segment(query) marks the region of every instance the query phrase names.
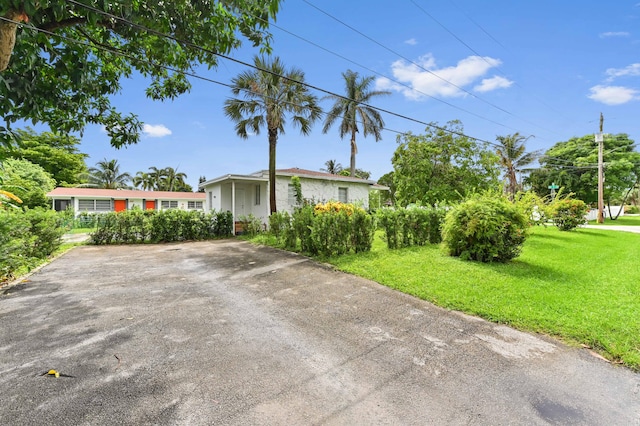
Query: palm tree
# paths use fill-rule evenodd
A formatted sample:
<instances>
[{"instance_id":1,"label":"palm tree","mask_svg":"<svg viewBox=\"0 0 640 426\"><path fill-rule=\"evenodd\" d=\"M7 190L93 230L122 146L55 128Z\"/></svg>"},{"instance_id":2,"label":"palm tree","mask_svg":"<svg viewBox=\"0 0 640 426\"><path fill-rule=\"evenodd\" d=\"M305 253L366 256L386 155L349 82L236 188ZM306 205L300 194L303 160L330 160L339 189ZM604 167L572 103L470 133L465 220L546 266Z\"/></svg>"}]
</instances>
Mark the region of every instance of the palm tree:
<instances>
[{"instance_id":1,"label":"palm tree","mask_svg":"<svg viewBox=\"0 0 640 426\"><path fill-rule=\"evenodd\" d=\"M128 172L120 173L120 167L116 159L109 160L105 159L98 162L95 167L88 168L89 176L89 184L98 188L113 189L124 188L128 187L127 182L131 180L131 176Z\"/></svg>"},{"instance_id":2,"label":"palm tree","mask_svg":"<svg viewBox=\"0 0 640 426\"><path fill-rule=\"evenodd\" d=\"M150 178L152 185L152 189L157 190L163 190L163 181L165 177L164 173L166 169L159 169L155 166L149 168L149 172L148 174Z\"/></svg>"},{"instance_id":3,"label":"palm tree","mask_svg":"<svg viewBox=\"0 0 640 426\"><path fill-rule=\"evenodd\" d=\"M334 105L328 113L324 123L323 133L327 133L337 119L341 119L339 133L342 140L348 134L351 138L350 176L356 176L356 156L357 152L356 135L361 129L364 137L370 134L374 135L376 142L381 139L381 131L384 126L384 122L379 112L368 104L373 97L381 95L390 95L390 91L370 91L369 87L374 80L374 76L360 77L358 73L348 69L342 75L344 79L346 92L344 96L329 95L325 98L335 99Z\"/></svg>"},{"instance_id":4,"label":"palm tree","mask_svg":"<svg viewBox=\"0 0 640 426\"><path fill-rule=\"evenodd\" d=\"M516 173L521 170L524 166L528 165L535 161L539 155L541 151L530 152L526 152L525 142L532 136L526 137L517 133L505 136L497 136L496 139L499 145L496 150L501 165L505 172L505 177L507 181L506 191L510 200L514 200L516 194L519 188Z\"/></svg>"},{"instance_id":5,"label":"palm tree","mask_svg":"<svg viewBox=\"0 0 640 426\"><path fill-rule=\"evenodd\" d=\"M164 190L169 191L173 191L178 189L176 188L183 188L187 185L185 181L187 177L185 173L177 171L177 168L175 169L171 167L167 167L162 170L164 176L163 183Z\"/></svg>"},{"instance_id":6,"label":"palm tree","mask_svg":"<svg viewBox=\"0 0 640 426\"><path fill-rule=\"evenodd\" d=\"M339 174L343 169L342 165L335 160L332 159L325 162L325 168L321 168L320 170L331 174Z\"/></svg>"},{"instance_id":7,"label":"palm tree","mask_svg":"<svg viewBox=\"0 0 640 426\"><path fill-rule=\"evenodd\" d=\"M143 190L154 190L154 181L152 177L149 173L141 172L143 171L138 171L132 180L133 185L137 188L139 187Z\"/></svg>"},{"instance_id":8,"label":"palm tree","mask_svg":"<svg viewBox=\"0 0 640 426\"><path fill-rule=\"evenodd\" d=\"M287 114L292 114L292 119L294 126L298 126L303 135L309 134L313 122L319 118L321 110L317 103L317 97L312 95L304 84L304 72L295 68L288 70L278 57L270 60L262 56L256 56L253 61L257 69L243 72L232 80L232 92L235 96L242 95L242 99L235 98L226 100L224 108L225 114L236 123L235 130L240 137L246 139L250 133L260 134L260 129L265 126L268 132L269 150L269 177L270 213L276 212L276 187L275 183L276 155L276 147L279 134L284 134Z\"/></svg>"}]
</instances>

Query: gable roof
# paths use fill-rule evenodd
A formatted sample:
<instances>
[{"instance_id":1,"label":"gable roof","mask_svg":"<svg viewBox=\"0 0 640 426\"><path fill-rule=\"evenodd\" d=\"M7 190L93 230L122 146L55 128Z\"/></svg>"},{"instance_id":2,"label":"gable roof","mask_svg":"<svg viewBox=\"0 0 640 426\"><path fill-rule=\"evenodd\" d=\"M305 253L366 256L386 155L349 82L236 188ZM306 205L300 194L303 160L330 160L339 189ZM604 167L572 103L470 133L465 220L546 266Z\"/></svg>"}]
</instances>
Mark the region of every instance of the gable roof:
<instances>
[{"instance_id":1,"label":"gable roof","mask_svg":"<svg viewBox=\"0 0 640 426\"><path fill-rule=\"evenodd\" d=\"M388 190L388 187L378 184L374 181L349 176L345 176L323 172L296 168L290 168L286 169L276 169L276 176L292 177L297 176L303 178L322 180L330 180L339 182L356 183L365 184L380 190ZM210 180L200 184L199 187L203 188L209 185L228 180L245 181L257 181L268 182L268 170L261 170L248 175L230 174L221 176Z\"/></svg>"},{"instance_id":2,"label":"gable roof","mask_svg":"<svg viewBox=\"0 0 640 426\"><path fill-rule=\"evenodd\" d=\"M174 199L197 200L206 200L206 193L181 192L153 191L104 189L95 188L57 187L46 195L49 197L85 197L108 198L116 198L121 199L125 198L146 199Z\"/></svg>"}]
</instances>

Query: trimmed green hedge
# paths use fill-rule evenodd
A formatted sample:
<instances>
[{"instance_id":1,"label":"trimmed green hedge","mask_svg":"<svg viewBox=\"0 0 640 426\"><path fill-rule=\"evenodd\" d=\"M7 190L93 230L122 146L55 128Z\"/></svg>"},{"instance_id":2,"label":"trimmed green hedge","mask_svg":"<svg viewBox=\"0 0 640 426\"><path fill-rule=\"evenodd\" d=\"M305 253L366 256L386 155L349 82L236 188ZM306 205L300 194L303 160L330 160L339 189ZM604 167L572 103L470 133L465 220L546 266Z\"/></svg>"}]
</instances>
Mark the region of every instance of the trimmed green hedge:
<instances>
[{"instance_id":1,"label":"trimmed green hedge","mask_svg":"<svg viewBox=\"0 0 640 426\"><path fill-rule=\"evenodd\" d=\"M335 202L330 202L325 204L309 205L296 209L292 215L286 212L277 212L272 214L269 219L269 233L277 238L282 247L289 250L328 257L347 253L351 251L356 253L370 251L372 246L375 229L375 221L372 215L368 213L363 209L350 204Z\"/></svg>"},{"instance_id":2,"label":"trimmed green hedge","mask_svg":"<svg viewBox=\"0 0 640 426\"><path fill-rule=\"evenodd\" d=\"M446 212L445 208L426 206L413 206L405 208L382 208L377 211L378 222L385 234L385 238L388 248L394 249L416 245L437 244L441 242L441 228Z\"/></svg>"},{"instance_id":3,"label":"trimmed green hedge","mask_svg":"<svg viewBox=\"0 0 640 426\"><path fill-rule=\"evenodd\" d=\"M167 210L160 211L146 210L129 210L127 211L106 213L98 216L97 228L91 235L91 243L96 244L129 244L169 242L192 240L204 240L231 236L233 228L233 218L231 212L217 212L205 213L201 211Z\"/></svg>"},{"instance_id":4,"label":"trimmed green hedge","mask_svg":"<svg viewBox=\"0 0 640 426\"><path fill-rule=\"evenodd\" d=\"M61 237L64 233L62 216L53 211L42 208L24 210L20 209L0 210L0 281L10 280L19 269L30 269L40 263L55 251L61 245Z\"/></svg>"}]
</instances>

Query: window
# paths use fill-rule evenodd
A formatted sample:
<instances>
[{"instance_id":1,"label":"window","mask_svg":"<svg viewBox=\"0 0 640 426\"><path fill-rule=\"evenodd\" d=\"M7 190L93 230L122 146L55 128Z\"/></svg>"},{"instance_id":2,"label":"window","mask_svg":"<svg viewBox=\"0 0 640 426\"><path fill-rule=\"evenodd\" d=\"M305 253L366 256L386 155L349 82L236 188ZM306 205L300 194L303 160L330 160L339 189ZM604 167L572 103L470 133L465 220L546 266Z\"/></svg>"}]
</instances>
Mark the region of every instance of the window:
<instances>
[{"instance_id":1,"label":"window","mask_svg":"<svg viewBox=\"0 0 640 426\"><path fill-rule=\"evenodd\" d=\"M71 200L55 200L54 203L54 210L57 211L65 211L71 204Z\"/></svg>"},{"instance_id":2,"label":"window","mask_svg":"<svg viewBox=\"0 0 640 426\"><path fill-rule=\"evenodd\" d=\"M178 201L168 201L164 200L162 201L161 202L161 207L163 210L166 209L173 209L178 208Z\"/></svg>"},{"instance_id":3,"label":"window","mask_svg":"<svg viewBox=\"0 0 640 426\"><path fill-rule=\"evenodd\" d=\"M339 187L338 190L338 201L342 202L343 203L348 203L348 188L344 187Z\"/></svg>"},{"instance_id":4,"label":"window","mask_svg":"<svg viewBox=\"0 0 640 426\"><path fill-rule=\"evenodd\" d=\"M260 185L255 185L255 205L260 205L261 201L261 189Z\"/></svg>"},{"instance_id":5,"label":"window","mask_svg":"<svg viewBox=\"0 0 640 426\"><path fill-rule=\"evenodd\" d=\"M294 185L290 184L288 186L288 204L291 206L295 206L296 204L296 193Z\"/></svg>"},{"instance_id":6,"label":"window","mask_svg":"<svg viewBox=\"0 0 640 426\"><path fill-rule=\"evenodd\" d=\"M78 205L79 211L96 212L105 212L112 211L112 205L111 200L104 200L84 199L80 199Z\"/></svg>"},{"instance_id":7,"label":"window","mask_svg":"<svg viewBox=\"0 0 640 426\"><path fill-rule=\"evenodd\" d=\"M203 202L201 201L188 201L188 209L202 209L203 207Z\"/></svg>"}]
</instances>

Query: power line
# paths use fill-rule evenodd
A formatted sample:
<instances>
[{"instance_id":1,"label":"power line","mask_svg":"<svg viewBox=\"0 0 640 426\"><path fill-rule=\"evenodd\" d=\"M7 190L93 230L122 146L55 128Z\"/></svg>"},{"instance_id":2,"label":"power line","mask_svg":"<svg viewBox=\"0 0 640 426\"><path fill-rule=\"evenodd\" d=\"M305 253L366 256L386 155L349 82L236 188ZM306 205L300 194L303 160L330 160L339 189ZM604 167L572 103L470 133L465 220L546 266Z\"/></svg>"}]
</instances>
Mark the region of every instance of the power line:
<instances>
[{"instance_id":1,"label":"power line","mask_svg":"<svg viewBox=\"0 0 640 426\"><path fill-rule=\"evenodd\" d=\"M377 75L388 79L393 82L434 100L461 111L486 121L511 130L518 130L511 127L456 105L434 96L430 95L396 79L379 72L357 62L340 54L303 37L277 25L269 22L270 27L276 28L313 46L364 69ZM267 22L262 18L252 15L255 18Z\"/></svg>"},{"instance_id":2,"label":"power line","mask_svg":"<svg viewBox=\"0 0 640 426\"><path fill-rule=\"evenodd\" d=\"M426 15L439 25L441 27L459 42L466 47L473 53L491 66L492 64L483 56L443 24L414 0L408 0ZM541 126L526 119L514 115L514 117L518 118L529 124L551 133L558 134L559 133ZM559 111L542 101L541 99L534 95L534 96L541 104L557 113L561 113ZM507 78L506 74L502 71L500 65L496 66L498 71L503 77ZM522 90L526 92L526 91L517 81L513 81L514 84Z\"/></svg>"},{"instance_id":3,"label":"power line","mask_svg":"<svg viewBox=\"0 0 640 426\"><path fill-rule=\"evenodd\" d=\"M453 87L496 109L523 121L530 124L552 133L556 133L516 115L510 111L503 108L459 86L417 63L381 43L357 29L306 0L302 0L302 1L323 14L360 35L370 41L411 64L430 74ZM486 62L485 58L482 59Z\"/></svg>"},{"instance_id":4,"label":"power line","mask_svg":"<svg viewBox=\"0 0 640 426\"><path fill-rule=\"evenodd\" d=\"M262 72L265 72L304 86L317 91L343 99L356 102L361 105L374 109L380 112L413 122L454 135L467 138L493 146L498 147L500 145L481 138L471 136L464 133L449 129L402 114L361 102L360 102L308 83L298 81L234 58L198 46L190 42L178 39L172 35L163 33L143 26L91 6L85 5L74 0L67 0L67 2L92 10L98 13L125 23L131 26L172 40L183 44L240 64ZM161 64L144 60L123 52L119 49L98 44L93 47L119 55L136 62L144 63L178 73L227 87L232 88L233 86L229 84L220 82L194 73L174 68ZM86 42L57 34L53 32L42 29L3 17L0 17L1 20L17 24L24 28L29 28L60 39L88 46L92 46L90 42ZM384 130L403 135L407 135L409 133L386 128Z\"/></svg>"},{"instance_id":5,"label":"power line","mask_svg":"<svg viewBox=\"0 0 640 426\"><path fill-rule=\"evenodd\" d=\"M133 27L159 36L164 37L176 42L231 61L242 65L251 68L277 76L286 80L300 84L308 88L333 96L346 100L357 102L361 105L374 109L380 112L446 132L450 134L455 134L459 136L468 138L494 146L498 146L498 144L479 138L474 137L417 119L382 108L365 103L356 101L344 96L305 82L301 82L259 67L241 60L204 48L186 40L179 39L175 36L157 31L110 13L88 5L83 4L75 0L66 0L68 2L95 12L127 24ZM0 17L3 21L9 19ZM172 71L181 72L180 70L175 70L171 69ZM49 33L49 34L58 36L57 34ZM218 84L226 84L215 81ZM136 60L140 59L132 57ZM185 71L185 75L189 75Z\"/></svg>"}]
</instances>

